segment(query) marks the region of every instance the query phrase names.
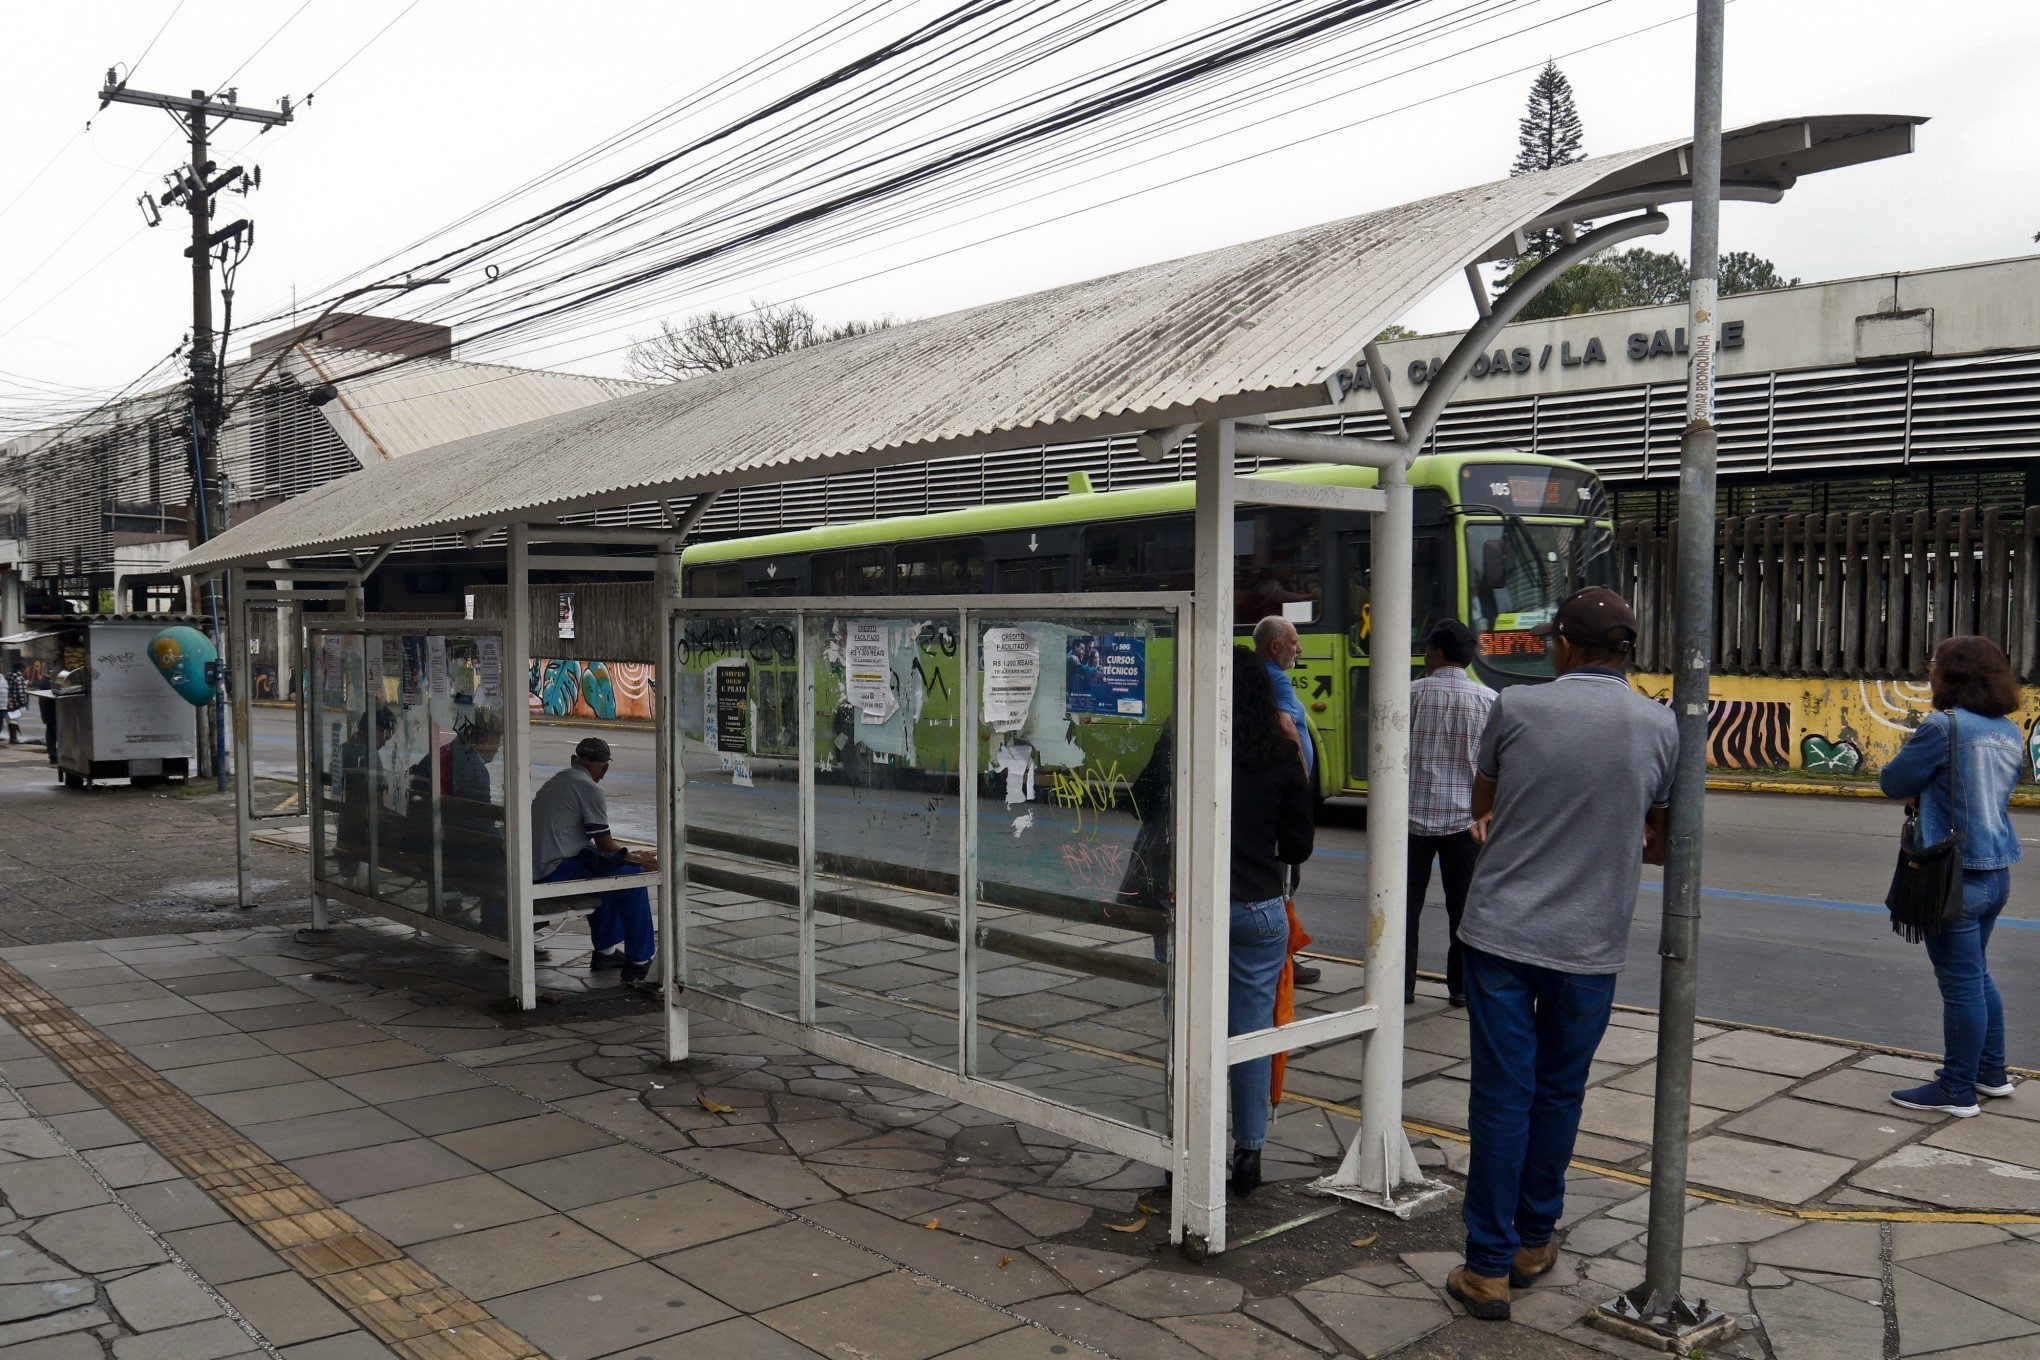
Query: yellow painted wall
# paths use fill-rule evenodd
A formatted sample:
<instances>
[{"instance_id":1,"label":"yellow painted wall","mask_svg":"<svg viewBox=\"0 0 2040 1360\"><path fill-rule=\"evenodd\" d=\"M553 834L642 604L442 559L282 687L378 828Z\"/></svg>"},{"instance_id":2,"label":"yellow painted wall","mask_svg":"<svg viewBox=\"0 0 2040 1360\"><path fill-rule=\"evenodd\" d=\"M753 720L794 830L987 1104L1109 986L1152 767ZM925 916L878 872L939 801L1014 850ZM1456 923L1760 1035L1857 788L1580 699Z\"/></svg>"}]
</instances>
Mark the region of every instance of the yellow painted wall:
<instances>
[{"instance_id":1,"label":"yellow painted wall","mask_svg":"<svg viewBox=\"0 0 2040 1360\"><path fill-rule=\"evenodd\" d=\"M1924 682L1858 680L1715 677L1710 689L1710 767L1726 770L1793 771L1829 776L1872 777L1898 750L1913 727L1932 707ZM2019 710L2009 716L2028 734L2027 780L2035 778L2035 727L2040 724L2040 688L2025 687ZM1668 704L1673 684L1669 675L1639 674L1631 677L1635 689Z\"/></svg>"}]
</instances>

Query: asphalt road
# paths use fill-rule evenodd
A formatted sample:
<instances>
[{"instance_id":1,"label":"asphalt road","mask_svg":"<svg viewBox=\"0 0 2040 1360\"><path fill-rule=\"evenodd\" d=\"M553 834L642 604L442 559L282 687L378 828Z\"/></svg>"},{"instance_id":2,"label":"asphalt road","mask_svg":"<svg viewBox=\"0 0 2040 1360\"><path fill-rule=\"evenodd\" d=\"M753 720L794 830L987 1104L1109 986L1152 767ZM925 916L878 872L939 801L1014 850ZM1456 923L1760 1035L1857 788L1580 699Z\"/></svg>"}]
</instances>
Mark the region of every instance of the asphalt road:
<instances>
[{"instance_id":1,"label":"asphalt road","mask_svg":"<svg viewBox=\"0 0 2040 1360\"><path fill-rule=\"evenodd\" d=\"M1894 806L1875 799L1717 793L1709 796L1705 850L1700 1005L1703 1016L1930 1051L1940 1046L1940 1009L1930 967L1922 950L1890 934L1881 900L1892 863L1899 816ZM1329 806L1298 904L1320 951L1352 956L1361 953L1367 841L1363 806L1342 800ZM2006 1003L2013 1063L2040 1064L2040 898L2029 886L2034 867L2014 869L2013 894L1991 946L1992 969ZM651 838L653 743L649 731L607 730L617 756L607 780L613 822L624 837ZM1657 870L1646 870L1619 994L1622 1001L1654 1006L1658 986L1657 923L1662 901ZM292 768L290 715L284 710L256 710L257 769L287 775ZM585 728L535 725L533 775L542 779L561 767ZM1424 924L1423 966L1442 970L1445 944L1442 899L1435 877ZM2040 811L2013 812L2024 844L2040 847Z\"/></svg>"}]
</instances>

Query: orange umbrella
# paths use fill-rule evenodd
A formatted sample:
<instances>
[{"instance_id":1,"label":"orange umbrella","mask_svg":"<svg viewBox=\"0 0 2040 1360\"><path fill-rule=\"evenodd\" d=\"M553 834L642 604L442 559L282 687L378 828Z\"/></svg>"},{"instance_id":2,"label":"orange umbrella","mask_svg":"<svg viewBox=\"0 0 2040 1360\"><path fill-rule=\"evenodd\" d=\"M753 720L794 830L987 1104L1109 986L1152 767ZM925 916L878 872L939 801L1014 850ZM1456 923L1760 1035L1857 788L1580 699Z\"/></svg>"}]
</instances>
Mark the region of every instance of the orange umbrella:
<instances>
[{"instance_id":1,"label":"orange umbrella","mask_svg":"<svg viewBox=\"0 0 2040 1360\"><path fill-rule=\"evenodd\" d=\"M1275 1001L1274 1024L1278 1027L1293 1022L1295 1015L1294 955L1312 942L1312 938L1303 929L1292 897L1284 899L1289 929L1288 951L1284 958ZM1286 1064L1286 1052L1273 1055L1271 1081L1271 1107L1281 1102Z\"/></svg>"}]
</instances>

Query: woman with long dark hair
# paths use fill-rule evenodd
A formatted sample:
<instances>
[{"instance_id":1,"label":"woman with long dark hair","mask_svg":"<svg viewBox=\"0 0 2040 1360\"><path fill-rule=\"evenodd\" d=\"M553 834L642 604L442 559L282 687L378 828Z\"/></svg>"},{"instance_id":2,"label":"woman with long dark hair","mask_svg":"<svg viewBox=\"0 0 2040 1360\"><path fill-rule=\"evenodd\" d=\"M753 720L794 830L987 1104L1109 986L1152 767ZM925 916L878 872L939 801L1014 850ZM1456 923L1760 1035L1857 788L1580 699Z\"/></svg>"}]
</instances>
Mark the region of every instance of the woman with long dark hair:
<instances>
[{"instance_id":1,"label":"woman with long dark hair","mask_svg":"<svg viewBox=\"0 0 2040 1360\"><path fill-rule=\"evenodd\" d=\"M1312 853L1314 832L1311 790L1294 740L1283 727L1268 668L1253 651L1234 649L1228 1034L1238 1035L1272 1027L1280 974L1288 953L1289 928L1285 897L1288 867L1303 863ZM1270 1104L1272 1058L1234 1064L1227 1070L1235 1150L1231 1166L1232 1191L1244 1197L1259 1186Z\"/></svg>"},{"instance_id":2,"label":"woman with long dark hair","mask_svg":"<svg viewBox=\"0 0 2040 1360\"><path fill-rule=\"evenodd\" d=\"M2009 867L2020 859L2019 841L2008 814L2009 797L2023 769L2026 748L2020 728L2005 716L2019 707L2019 690L2004 652L1992 641L1979 635L1947 638L1935 651L1928 679L1935 711L1925 719L1879 776L1886 796L1917 800L1920 843L1934 845L1959 826L1963 881L1963 914L1924 940L1943 1000L1944 1062L1932 1082L1891 1093L1894 1104L1967 1118L1979 1113L1978 1096L2011 1096L2001 998L1988 970L1987 951L1993 928L2009 896ZM1950 724L1954 725L1955 765L1950 769Z\"/></svg>"}]
</instances>

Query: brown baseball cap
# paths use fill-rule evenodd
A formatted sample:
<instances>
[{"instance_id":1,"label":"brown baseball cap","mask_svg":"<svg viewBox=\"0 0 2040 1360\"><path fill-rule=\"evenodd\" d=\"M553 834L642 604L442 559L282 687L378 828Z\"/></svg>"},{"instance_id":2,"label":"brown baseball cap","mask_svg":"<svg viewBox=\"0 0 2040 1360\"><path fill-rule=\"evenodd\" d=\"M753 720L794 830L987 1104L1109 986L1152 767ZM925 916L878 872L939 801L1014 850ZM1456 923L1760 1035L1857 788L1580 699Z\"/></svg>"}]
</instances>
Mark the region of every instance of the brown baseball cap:
<instances>
[{"instance_id":1,"label":"brown baseball cap","mask_svg":"<svg viewBox=\"0 0 2040 1360\"><path fill-rule=\"evenodd\" d=\"M1587 586L1575 592L1561 603L1552 619L1533 627L1530 631L1536 635L1557 634L1576 644L1599 648L1615 648L1634 642L1639 633L1638 619L1631 607L1619 593L1603 586Z\"/></svg>"}]
</instances>

